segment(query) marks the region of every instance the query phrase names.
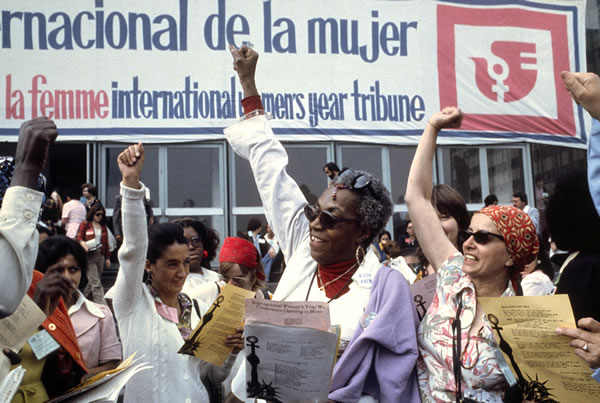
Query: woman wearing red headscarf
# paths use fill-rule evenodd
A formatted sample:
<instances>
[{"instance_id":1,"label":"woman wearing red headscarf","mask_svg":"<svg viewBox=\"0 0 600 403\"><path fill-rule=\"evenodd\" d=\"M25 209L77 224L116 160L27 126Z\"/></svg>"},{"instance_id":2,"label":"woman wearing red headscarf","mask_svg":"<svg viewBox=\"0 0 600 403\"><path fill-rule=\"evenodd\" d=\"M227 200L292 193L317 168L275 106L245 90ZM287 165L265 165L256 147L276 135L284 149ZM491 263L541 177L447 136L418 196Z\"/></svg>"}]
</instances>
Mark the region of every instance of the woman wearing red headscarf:
<instances>
[{"instance_id":1,"label":"woman wearing red headscarf","mask_svg":"<svg viewBox=\"0 0 600 403\"><path fill-rule=\"evenodd\" d=\"M423 402L442 401L462 401L463 396L486 402L502 402L508 385L496 359L497 347L490 325L476 297L517 296L519 271L536 256L539 246L534 225L528 215L513 207L489 206L474 214L467 231L460 231L464 242L462 255L445 234L437 214L430 201L432 192L432 164L435 151L437 134L442 128L459 128L463 114L458 108L448 107L433 115L428 122L412 162L405 199L423 252L436 271L438 276L436 295L419 327L418 336L420 355L418 363L419 385ZM454 344L460 353L453 354ZM458 331L452 323L459 324Z\"/></svg>"}]
</instances>

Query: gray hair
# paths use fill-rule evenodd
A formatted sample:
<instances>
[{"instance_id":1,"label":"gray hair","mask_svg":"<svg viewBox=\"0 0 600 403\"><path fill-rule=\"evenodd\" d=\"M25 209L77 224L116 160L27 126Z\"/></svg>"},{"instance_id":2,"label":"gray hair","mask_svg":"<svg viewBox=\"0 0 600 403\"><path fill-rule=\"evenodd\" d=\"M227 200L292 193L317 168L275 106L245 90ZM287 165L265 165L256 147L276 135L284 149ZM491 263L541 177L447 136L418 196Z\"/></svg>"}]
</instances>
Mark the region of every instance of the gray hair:
<instances>
[{"instance_id":1,"label":"gray hair","mask_svg":"<svg viewBox=\"0 0 600 403\"><path fill-rule=\"evenodd\" d=\"M339 175L332 180L331 186L342 185L346 188L353 191L360 199L360 204L358 208L358 214L360 218L360 224L363 228L367 228L371 231L368 237L361 245L366 248L385 226L393 211L393 203L389 192L382 182L365 171L349 169L344 169ZM357 189L353 188L356 181L360 176L364 176L370 180L369 185L363 188ZM368 188L372 189L372 193Z\"/></svg>"}]
</instances>

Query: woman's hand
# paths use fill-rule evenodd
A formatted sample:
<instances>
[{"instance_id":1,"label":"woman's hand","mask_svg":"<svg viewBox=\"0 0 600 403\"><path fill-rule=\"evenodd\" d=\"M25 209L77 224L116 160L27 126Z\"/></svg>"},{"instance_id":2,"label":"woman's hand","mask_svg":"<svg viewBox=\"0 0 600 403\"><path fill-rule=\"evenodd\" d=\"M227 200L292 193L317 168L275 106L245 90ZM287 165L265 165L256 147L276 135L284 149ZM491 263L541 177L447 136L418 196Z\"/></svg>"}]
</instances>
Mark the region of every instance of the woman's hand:
<instances>
[{"instance_id":1,"label":"woman's hand","mask_svg":"<svg viewBox=\"0 0 600 403\"><path fill-rule=\"evenodd\" d=\"M224 343L228 347L232 348L232 354L237 354L244 349L243 331L243 327L239 327L241 328L236 328L236 332L232 335L228 335Z\"/></svg>"},{"instance_id":2,"label":"woman's hand","mask_svg":"<svg viewBox=\"0 0 600 403\"><path fill-rule=\"evenodd\" d=\"M437 112L431 116L428 122L433 128L439 131L445 128L459 128L461 124L464 115L460 109L456 107L446 107L439 112Z\"/></svg>"},{"instance_id":3,"label":"woman's hand","mask_svg":"<svg viewBox=\"0 0 600 403\"><path fill-rule=\"evenodd\" d=\"M80 245L82 246L86 253L89 251L89 248L86 242L84 241L80 241Z\"/></svg>"},{"instance_id":4,"label":"woman's hand","mask_svg":"<svg viewBox=\"0 0 600 403\"><path fill-rule=\"evenodd\" d=\"M250 96L258 95L255 83L255 74L257 62L259 56L257 52L245 45L238 49L230 43L229 48L233 58L233 68L238 74L241 86L244 90L244 95L246 98Z\"/></svg>"},{"instance_id":5,"label":"woman's hand","mask_svg":"<svg viewBox=\"0 0 600 403\"><path fill-rule=\"evenodd\" d=\"M106 258L105 263L105 267L108 268L110 267L111 263L110 259L108 258Z\"/></svg>"},{"instance_id":6,"label":"woman's hand","mask_svg":"<svg viewBox=\"0 0 600 403\"><path fill-rule=\"evenodd\" d=\"M123 177L123 184L128 187L136 189L141 189L140 179L145 157L144 154L144 149L141 142L137 144L130 146L120 153L117 159L118 165Z\"/></svg>"},{"instance_id":7,"label":"woman's hand","mask_svg":"<svg viewBox=\"0 0 600 403\"><path fill-rule=\"evenodd\" d=\"M592 369L600 368L600 323L592 318L589 317L580 319L577 323L578 327L577 329L567 328L557 328L556 331L559 335L564 335L572 338L568 345L574 348L574 352L588 364Z\"/></svg>"},{"instance_id":8,"label":"woman's hand","mask_svg":"<svg viewBox=\"0 0 600 403\"><path fill-rule=\"evenodd\" d=\"M49 316L53 313L57 306L61 297L65 300L69 299L74 289L73 283L62 275L62 271L64 271L64 263L60 262L49 267L44 278L37 283L34 301L47 316Z\"/></svg>"}]
</instances>

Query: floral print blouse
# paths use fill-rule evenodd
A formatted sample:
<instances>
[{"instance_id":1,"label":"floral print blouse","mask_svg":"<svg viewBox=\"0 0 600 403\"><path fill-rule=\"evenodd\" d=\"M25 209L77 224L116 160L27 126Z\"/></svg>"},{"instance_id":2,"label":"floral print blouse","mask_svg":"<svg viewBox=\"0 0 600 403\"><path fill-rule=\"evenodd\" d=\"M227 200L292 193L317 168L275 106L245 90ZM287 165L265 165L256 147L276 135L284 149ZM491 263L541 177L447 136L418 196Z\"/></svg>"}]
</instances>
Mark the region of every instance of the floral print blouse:
<instances>
[{"instance_id":1,"label":"floral print blouse","mask_svg":"<svg viewBox=\"0 0 600 403\"><path fill-rule=\"evenodd\" d=\"M442 264L437 273L436 295L420 325L417 334L420 354L417 364L420 392L423 402L452 402L456 400L455 394L456 388L453 366L452 347L453 340L452 323L455 319L459 303L458 298L462 298L463 306L461 317L462 330L460 351L462 351L462 387L463 395L481 402L501 402L508 385L496 359L496 351L499 351L489 323L484 315L484 325L476 336L469 337L469 334L476 310L476 298L474 285L470 278L462 272L464 257L457 251ZM502 296L515 296L514 290L510 282Z\"/></svg>"}]
</instances>

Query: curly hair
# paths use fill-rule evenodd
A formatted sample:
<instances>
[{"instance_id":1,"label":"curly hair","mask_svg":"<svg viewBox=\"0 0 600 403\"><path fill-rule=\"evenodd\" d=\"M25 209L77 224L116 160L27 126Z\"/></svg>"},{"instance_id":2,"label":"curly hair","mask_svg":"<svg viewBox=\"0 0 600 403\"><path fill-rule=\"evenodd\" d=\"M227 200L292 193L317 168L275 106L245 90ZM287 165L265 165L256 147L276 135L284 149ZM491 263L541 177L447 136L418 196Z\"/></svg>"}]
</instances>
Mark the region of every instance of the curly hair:
<instances>
[{"instance_id":1,"label":"curly hair","mask_svg":"<svg viewBox=\"0 0 600 403\"><path fill-rule=\"evenodd\" d=\"M216 256L216 252L220 243L219 235L217 231L210 227L205 222L189 217L174 220L173 223L177 224L182 228L193 228L198 234L202 241L203 246L206 253L206 257L203 257L201 264L204 267L210 267L210 263Z\"/></svg>"},{"instance_id":2,"label":"curly hair","mask_svg":"<svg viewBox=\"0 0 600 403\"><path fill-rule=\"evenodd\" d=\"M586 172L582 170L573 170L565 174L558 179L553 192L550 197L546 209L546 218L550 234L552 239L560 249L568 251L578 251L587 252L600 251L600 219L594 205L590 192Z\"/></svg>"},{"instance_id":3,"label":"curly hair","mask_svg":"<svg viewBox=\"0 0 600 403\"><path fill-rule=\"evenodd\" d=\"M358 210L361 226L370 230L369 236L362 242L361 246L367 248L375 237L380 233L388 221L393 211L393 204L389 192L379 179L375 178L365 171L360 170L344 169L339 175L332 180L331 186L342 185L351 190L360 197L360 204ZM356 188L357 182L362 175L369 180L367 185L360 188Z\"/></svg>"}]
</instances>

